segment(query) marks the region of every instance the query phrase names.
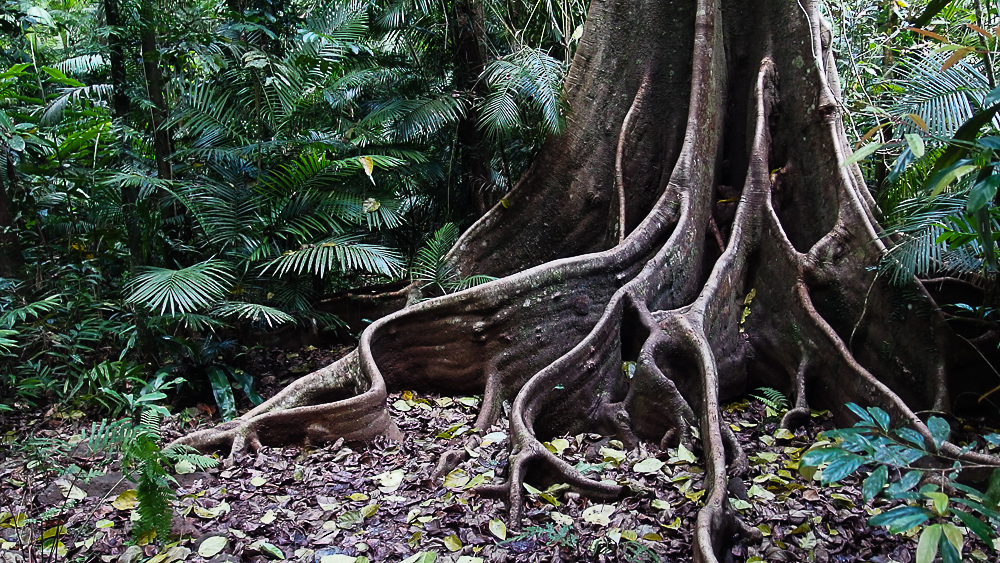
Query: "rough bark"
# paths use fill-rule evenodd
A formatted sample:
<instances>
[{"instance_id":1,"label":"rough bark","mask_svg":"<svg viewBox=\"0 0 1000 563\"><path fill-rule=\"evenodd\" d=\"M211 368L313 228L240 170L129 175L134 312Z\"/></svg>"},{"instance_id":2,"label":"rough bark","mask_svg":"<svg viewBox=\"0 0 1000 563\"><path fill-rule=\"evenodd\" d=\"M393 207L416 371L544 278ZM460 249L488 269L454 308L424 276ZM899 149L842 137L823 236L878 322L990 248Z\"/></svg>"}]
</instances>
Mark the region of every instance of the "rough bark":
<instances>
[{"instance_id":1,"label":"rough bark","mask_svg":"<svg viewBox=\"0 0 1000 563\"><path fill-rule=\"evenodd\" d=\"M385 408L386 389L427 388L485 395L476 426L487 428L510 406L511 461L505 485L479 489L509 496L512 526L520 523L524 480L555 479L593 497L615 497L621 488L588 479L548 451L541 441L563 433L602 432L633 444L638 440L687 445L703 455L708 493L695 526L694 560L707 563L723 559L733 535L753 535L727 503L727 479L747 471L747 458L721 419L719 403L743 393L749 385L766 385L787 391L795 406L782 423L794 426L812 405L842 410L847 401L880 406L928 436L915 411L949 408L950 329L920 283L900 289L875 278L869 268L885 250L872 211L873 203L857 167L840 165L848 154L828 36L813 0L594 0L566 88L572 115L567 133L549 141L519 185L462 237L450 256L463 274L484 273L502 277L490 284L413 305L377 321L363 333L357 353L298 381L236 422L182 439L201 448L245 448L399 434ZM456 452L442 459L442 471L463 455ZM629 360L637 366L632 379L621 368Z\"/></svg>"}]
</instances>

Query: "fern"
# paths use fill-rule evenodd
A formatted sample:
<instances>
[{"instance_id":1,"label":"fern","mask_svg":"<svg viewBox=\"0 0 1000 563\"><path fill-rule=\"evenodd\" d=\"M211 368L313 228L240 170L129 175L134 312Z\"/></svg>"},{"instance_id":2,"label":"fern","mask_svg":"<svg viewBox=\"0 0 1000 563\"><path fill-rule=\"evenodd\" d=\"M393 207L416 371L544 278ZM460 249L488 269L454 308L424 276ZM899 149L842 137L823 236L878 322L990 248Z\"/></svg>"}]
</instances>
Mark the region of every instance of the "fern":
<instances>
[{"instance_id":1,"label":"fern","mask_svg":"<svg viewBox=\"0 0 1000 563\"><path fill-rule=\"evenodd\" d=\"M773 388L766 387L762 387L757 389L760 395L749 395L753 398L758 400L765 405L766 411L767 418L776 418L789 410L790 404L785 395L781 392Z\"/></svg>"},{"instance_id":2,"label":"fern","mask_svg":"<svg viewBox=\"0 0 1000 563\"><path fill-rule=\"evenodd\" d=\"M457 227L452 223L447 223L438 230L434 235L418 252L411 270L411 280L419 284L422 290L429 288L439 291L444 294L460 291L468 288L495 280L495 277L484 275L475 275L464 278L459 277L453 266L446 260L446 255L458 240L459 232Z\"/></svg>"},{"instance_id":3,"label":"fern","mask_svg":"<svg viewBox=\"0 0 1000 563\"><path fill-rule=\"evenodd\" d=\"M121 466L125 472L136 471L139 475L139 481L136 491L139 504L137 512L139 517L133 526L132 532L135 539L150 539L153 533L163 542L169 537L173 513L171 503L174 497L173 486L177 484L166 468L182 460L201 470L216 465L217 461L212 458L198 454L193 448L186 446L176 446L160 449L158 443L161 439L160 428L162 414L155 408L144 408L141 412L138 422L130 418L112 422L104 421L92 424L90 433L83 432L83 441L91 451L121 451Z\"/></svg>"}]
</instances>

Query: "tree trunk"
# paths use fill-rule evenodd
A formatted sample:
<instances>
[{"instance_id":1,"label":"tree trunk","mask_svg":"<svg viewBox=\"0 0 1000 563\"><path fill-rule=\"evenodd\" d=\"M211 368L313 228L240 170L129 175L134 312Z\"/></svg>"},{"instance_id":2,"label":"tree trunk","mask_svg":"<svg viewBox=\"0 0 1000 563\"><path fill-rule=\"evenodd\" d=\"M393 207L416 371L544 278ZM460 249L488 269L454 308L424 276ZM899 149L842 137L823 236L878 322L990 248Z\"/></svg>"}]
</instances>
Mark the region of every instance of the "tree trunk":
<instances>
[{"instance_id":1,"label":"tree trunk","mask_svg":"<svg viewBox=\"0 0 1000 563\"><path fill-rule=\"evenodd\" d=\"M491 193L490 151L478 127L479 113L473 105L460 120L457 129L457 139L460 149L461 187L468 210L477 218L482 216L499 200L499 196ZM487 53L483 40L485 36L483 12L480 3L469 0L455 0L455 13L451 32L454 37L454 56L456 64L455 82L458 87L482 95L484 88L479 79L485 67Z\"/></svg>"},{"instance_id":2,"label":"tree trunk","mask_svg":"<svg viewBox=\"0 0 1000 563\"><path fill-rule=\"evenodd\" d=\"M25 273L25 266L24 259L18 236L18 226L15 220L15 215L10 196L6 188L5 175L13 191L15 184L16 172L9 149L4 146L0 146L0 151L4 151L3 158L5 165L0 171L0 278L24 279Z\"/></svg>"},{"instance_id":3,"label":"tree trunk","mask_svg":"<svg viewBox=\"0 0 1000 563\"><path fill-rule=\"evenodd\" d=\"M130 99L126 90L127 82L124 48L124 41L118 0L104 0L104 10L107 24L111 30L108 38L111 62L111 75L113 91L114 118L121 120L127 119L130 112Z\"/></svg>"},{"instance_id":4,"label":"tree trunk","mask_svg":"<svg viewBox=\"0 0 1000 563\"><path fill-rule=\"evenodd\" d=\"M808 416L811 403L835 410L847 424L844 403L877 404L929 437L915 410L948 410L952 333L921 284L895 288L869 270L885 250L872 212L873 202L857 166L841 166L849 152L840 115L839 86L829 48L830 40L814 0L594 0L568 79L569 129L548 142L520 183L505 197L511 205L494 208L463 235L450 256L462 274L482 273L502 277L495 282L413 305L376 322L363 333L357 353L298 381L236 422L182 439L200 448L242 449L326 440L399 436L385 405L387 389L432 388L485 395L476 426L485 429L504 414L503 402L510 402L511 461L505 485L481 487L480 492L509 495L512 526L520 525L525 481L548 475L594 497L615 497L622 488L588 479L541 445L552 436L587 431L615 435L628 445L645 439L669 446L681 443L704 456L707 494L695 526L694 561L712 562L724 559L733 535L753 535L728 504L727 479L748 471L747 458L727 425L721 423L720 404L759 384L781 389L794 399L782 425L795 426ZM458 450L442 459L442 471L465 455ZM624 373L623 362L636 362L633 378ZM325 402L348 392L353 398Z\"/></svg>"},{"instance_id":5,"label":"tree trunk","mask_svg":"<svg viewBox=\"0 0 1000 563\"><path fill-rule=\"evenodd\" d=\"M153 13L154 4L144 2L140 18L140 39L144 72L148 97L153 105L150 116L150 125L154 142L154 155L159 178L164 179L172 179L172 172L169 158L172 151L169 132L162 126L166 119L167 108L163 92L162 78L159 63L159 53L156 42L156 32L155 17Z\"/></svg>"}]
</instances>

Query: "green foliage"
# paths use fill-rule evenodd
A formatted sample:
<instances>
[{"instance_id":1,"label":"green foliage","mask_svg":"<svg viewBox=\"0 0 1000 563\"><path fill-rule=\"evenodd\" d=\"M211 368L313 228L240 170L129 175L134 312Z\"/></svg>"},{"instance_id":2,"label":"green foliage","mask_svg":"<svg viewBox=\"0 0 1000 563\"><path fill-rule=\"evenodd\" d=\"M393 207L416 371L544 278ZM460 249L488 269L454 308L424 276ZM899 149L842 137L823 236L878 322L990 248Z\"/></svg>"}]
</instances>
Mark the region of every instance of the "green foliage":
<instances>
[{"instance_id":1,"label":"green foliage","mask_svg":"<svg viewBox=\"0 0 1000 563\"><path fill-rule=\"evenodd\" d=\"M170 502L174 496L173 492L176 482L167 469L183 460L199 470L217 465L217 460L199 454L192 447L173 445L162 450L158 444L161 438L159 429L163 414L161 408L150 407L135 410L141 413L138 420L124 419L113 422L105 420L93 424L89 433L85 431L83 435L84 442L91 451L120 451L122 470L135 470L139 476L137 491L139 519L133 524L132 533L135 538L148 537L152 531L164 543L169 536L173 512Z\"/></svg>"},{"instance_id":2,"label":"green foliage","mask_svg":"<svg viewBox=\"0 0 1000 563\"><path fill-rule=\"evenodd\" d=\"M955 523L965 526L992 548L1000 518L1000 468L994 468L986 493L956 481L965 464L960 460L944 456L940 450L952 430L943 418L930 416L927 423L928 436L908 427L892 428L889 414L877 407L862 408L850 402L847 406L860 418L853 428L825 432L820 442L803 455L800 461L800 472L822 467L821 482L825 484L836 483L865 467L873 468L862 484L864 501L870 502L877 496L906 503L869 518L869 526L887 526L890 533L903 533L922 525L916 556L917 562L928 563L939 553L944 561L961 561L962 536ZM984 437L988 444L1000 444L1000 436L994 434ZM962 449L966 453L977 446L974 442Z\"/></svg>"},{"instance_id":3,"label":"green foliage","mask_svg":"<svg viewBox=\"0 0 1000 563\"><path fill-rule=\"evenodd\" d=\"M411 278L413 282L419 283L422 290L438 291L445 294L450 293L492 281L497 278L484 275L477 275L461 278L447 259L447 254L457 241L459 234L458 227L449 222L435 232L434 236L426 242L424 247L419 250L411 270Z\"/></svg>"},{"instance_id":4,"label":"green foliage","mask_svg":"<svg viewBox=\"0 0 1000 563\"><path fill-rule=\"evenodd\" d=\"M767 387L762 387L757 389L758 395L751 395L749 396L759 401L765 405L766 418L778 418L790 409L790 403L783 393L775 389Z\"/></svg>"}]
</instances>

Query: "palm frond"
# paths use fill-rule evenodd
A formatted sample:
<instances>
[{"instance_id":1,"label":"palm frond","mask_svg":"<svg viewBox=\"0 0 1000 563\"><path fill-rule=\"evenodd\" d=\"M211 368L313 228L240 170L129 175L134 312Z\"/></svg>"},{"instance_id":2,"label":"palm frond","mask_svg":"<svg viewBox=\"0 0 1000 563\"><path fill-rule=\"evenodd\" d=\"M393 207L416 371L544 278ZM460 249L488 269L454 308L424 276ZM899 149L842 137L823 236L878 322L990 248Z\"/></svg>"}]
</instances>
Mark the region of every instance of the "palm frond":
<instances>
[{"instance_id":1,"label":"palm frond","mask_svg":"<svg viewBox=\"0 0 1000 563\"><path fill-rule=\"evenodd\" d=\"M447 223L437 230L434 234L417 253L411 271L411 281L423 284L422 287L437 286L441 291L446 292L460 282L458 275L454 268L445 258L448 252L458 240L459 230L455 224Z\"/></svg>"},{"instance_id":2,"label":"palm frond","mask_svg":"<svg viewBox=\"0 0 1000 563\"><path fill-rule=\"evenodd\" d=\"M95 85L74 87L62 89L60 95L48 104L40 120L41 125L52 125L62 120L64 112L71 102L77 102L81 100L96 101L106 101L110 99L113 93L113 87L108 84L97 84Z\"/></svg>"},{"instance_id":3,"label":"palm frond","mask_svg":"<svg viewBox=\"0 0 1000 563\"><path fill-rule=\"evenodd\" d=\"M83 75L95 73L103 71L109 65L109 61L100 54L86 54L69 58L53 65L67 75Z\"/></svg>"},{"instance_id":4,"label":"palm frond","mask_svg":"<svg viewBox=\"0 0 1000 563\"><path fill-rule=\"evenodd\" d=\"M190 313L219 301L229 289L234 279L227 264L219 260L209 260L178 270L173 270L162 268L147 268L136 276L130 283L130 292L126 299L127 302L144 306L152 310L158 310L162 314L168 311L172 314L181 313Z\"/></svg>"},{"instance_id":5,"label":"palm frond","mask_svg":"<svg viewBox=\"0 0 1000 563\"><path fill-rule=\"evenodd\" d=\"M316 244L306 245L300 250L287 252L271 261L265 268L264 273L274 268L274 274L280 276L290 271L300 274L308 273L322 277L327 273L338 269L342 271L359 271L395 277L403 272L403 261L396 251L380 245L361 243L357 237L349 236L332 237Z\"/></svg>"},{"instance_id":6,"label":"palm frond","mask_svg":"<svg viewBox=\"0 0 1000 563\"><path fill-rule=\"evenodd\" d=\"M521 126L522 120L518 101L540 114L543 129L548 133L557 133L562 131L565 125L565 109L561 94L563 71L562 63L541 50L525 48L491 63L484 72L490 91L481 107L480 127L494 138L499 138Z\"/></svg>"},{"instance_id":7,"label":"palm frond","mask_svg":"<svg viewBox=\"0 0 1000 563\"><path fill-rule=\"evenodd\" d=\"M256 303L232 302L226 302L217 306L212 310L212 314L219 317L246 320L256 324L265 325L270 328L295 321L294 317L276 308Z\"/></svg>"}]
</instances>

